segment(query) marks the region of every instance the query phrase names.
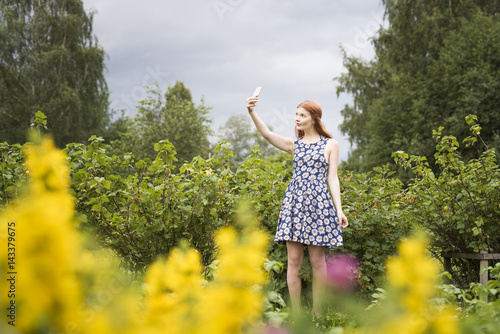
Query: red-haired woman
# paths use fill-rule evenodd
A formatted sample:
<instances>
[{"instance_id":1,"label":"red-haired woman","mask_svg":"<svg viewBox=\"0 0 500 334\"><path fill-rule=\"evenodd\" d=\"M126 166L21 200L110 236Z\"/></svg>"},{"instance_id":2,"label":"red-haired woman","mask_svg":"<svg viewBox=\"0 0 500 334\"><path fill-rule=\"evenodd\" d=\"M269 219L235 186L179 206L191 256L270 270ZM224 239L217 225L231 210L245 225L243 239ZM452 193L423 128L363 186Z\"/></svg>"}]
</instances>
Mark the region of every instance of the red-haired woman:
<instances>
[{"instance_id":1,"label":"red-haired woman","mask_svg":"<svg viewBox=\"0 0 500 334\"><path fill-rule=\"evenodd\" d=\"M286 190L280 212L275 241L279 244L286 244L288 257L287 276L287 282L292 308L297 313L300 309L301 283L299 272L302 266L304 253L304 245L307 245L313 272L313 312L319 315L321 308L321 299L324 293L326 277L326 270L325 247L334 248L343 245L341 229L348 227L348 220L342 211L339 180L337 170L339 151L338 142L325 130L321 121L322 109L317 102L307 100L301 103L297 107L295 119L295 130L297 139L287 138L271 132L254 110L259 96L253 96L247 99L247 108L255 125L264 138L276 147L293 155L293 176Z\"/></svg>"}]
</instances>

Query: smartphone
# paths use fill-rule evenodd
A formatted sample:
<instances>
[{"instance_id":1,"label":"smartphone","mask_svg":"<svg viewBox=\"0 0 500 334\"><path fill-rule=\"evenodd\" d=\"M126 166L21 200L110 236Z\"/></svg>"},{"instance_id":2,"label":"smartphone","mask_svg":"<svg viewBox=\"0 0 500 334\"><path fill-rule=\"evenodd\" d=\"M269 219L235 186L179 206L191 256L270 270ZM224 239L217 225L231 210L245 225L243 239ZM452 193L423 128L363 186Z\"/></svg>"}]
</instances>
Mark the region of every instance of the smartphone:
<instances>
[{"instance_id":1,"label":"smartphone","mask_svg":"<svg viewBox=\"0 0 500 334\"><path fill-rule=\"evenodd\" d=\"M259 96L260 93L262 89L262 87L257 87L254 92L253 95L254 96Z\"/></svg>"}]
</instances>

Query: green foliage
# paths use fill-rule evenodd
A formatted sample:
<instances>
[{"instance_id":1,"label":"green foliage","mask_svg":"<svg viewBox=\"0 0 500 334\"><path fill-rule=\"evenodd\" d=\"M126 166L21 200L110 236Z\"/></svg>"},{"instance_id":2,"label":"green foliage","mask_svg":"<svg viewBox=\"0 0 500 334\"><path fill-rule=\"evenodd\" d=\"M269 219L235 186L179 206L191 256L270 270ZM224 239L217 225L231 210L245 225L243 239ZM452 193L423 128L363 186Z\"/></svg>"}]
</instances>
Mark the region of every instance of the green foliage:
<instances>
[{"instance_id":1,"label":"green foliage","mask_svg":"<svg viewBox=\"0 0 500 334\"><path fill-rule=\"evenodd\" d=\"M107 148L102 139L93 136L89 145L71 144L67 146L66 151L70 159L74 192L77 199L77 210L83 217L82 228L93 230L101 243L114 249L132 269L140 271L159 255L164 254L182 240L186 240L200 251L203 263L208 264L214 259L214 247L211 236L216 228L230 223L236 201L241 197L250 199L256 212L269 230L276 229L275 224L286 184L283 179L289 170L283 168L285 162L269 164L260 168L261 156L256 148L235 173L229 168L233 153L229 149L229 144L223 141L216 147L211 158L205 159L199 156L182 165L177 173L173 173L177 159L173 145L164 139L153 146L158 156L153 160L149 159L137 160L131 153L120 157L107 155Z\"/></svg>"},{"instance_id":2,"label":"green foliage","mask_svg":"<svg viewBox=\"0 0 500 334\"><path fill-rule=\"evenodd\" d=\"M344 211L349 220L350 226L343 230L344 245L341 249L356 255L360 261L359 281L361 290L365 296L374 293L378 287L382 286L385 275L385 262L389 256L396 254L398 241L402 238L409 235L413 227L407 220L400 204L404 199L402 184L399 180L391 177L395 172L389 170L388 166L374 168L371 173L362 173L346 172L341 175L341 179L343 192L342 196Z\"/></svg>"},{"instance_id":3,"label":"green foliage","mask_svg":"<svg viewBox=\"0 0 500 334\"><path fill-rule=\"evenodd\" d=\"M119 156L107 154L109 148L100 137L92 136L88 145L75 143L67 145L65 151L68 156L72 180L72 190L77 201L75 205L81 221L80 229L92 231L101 244L114 249L130 269L140 272L159 255L163 255L183 239L198 249L206 266L214 259L214 247L211 236L214 230L223 225L230 224L236 201L246 199L272 240L275 234L279 211L292 170L290 155L264 159L256 146L236 170L231 169L234 159L229 143L221 142L208 160L198 156L181 166L175 173L176 153L172 144L165 139L153 145L156 155L154 159L138 159L129 153ZM364 294L371 293L382 278L385 259L395 252L396 242L410 227L401 221L397 208L392 201L400 197L401 183L390 177L391 173L385 167L376 170L374 175L347 173L342 177L344 210L350 218L351 226L344 230L345 246L341 249L357 254L360 258L362 266L360 276ZM21 146L10 146L5 143L2 147L4 161L11 161L3 166L6 175L14 175L2 194L4 202L17 195L13 191L22 179L22 156L17 156ZM272 270L270 290L286 295L286 269ZM269 259L275 265L287 262L286 247L271 244ZM304 270L300 273L304 280L304 289L309 291L311 282L311 269L306 257Z\"/></svg>"},{"instance_id":4,"label":"green foliage","mask_svg":"<svg viewBox=\"0 0 500 334\"><path fill-rule=\"evenodd\" d=\"M279 151L263 138L256 128L252 130L252 125L249 116L244 114L235 114L230 116L224 125L219 128L218 137L220 141L228 141L231 145L231 149L235 156L235 166L239 165L250 153L251 149L256 145L258 145L261 153L265 158L279 153Z\"/></svg>"},{"instance_id":5,"label":"green foliage","mask_svg":"<svg viewBox=\"0 0 500 334\"><path fill-rule=\"evenodd\" d=\"M140 272L159 255L163 255L182 240L186 240L200 251L204 265L212 263L215 249L210 237L216 228L230 223L236 201L246 199L272 239L275 233L281 202L292 171L290 155L264 159L256 147L236 170L231 169L235 157L228 142L220 142L208 159L197 156L177 169L177 156L174 146L167 140L162 140L151 146L157 155L153 158L138 159L128 152L122 156L110 155L109 148L100 137L92 136L88 145L75 143L67 145L66 150L71 169L72 185L82 229L92 231L101 243L115 250L130 269ZM374 292L383 283L386 258L396 253L396 243L416 226L423 226L433 233L435 251L498 251L498 188L499 173L493 152L479 150L481 128L475 121L475 116L469 116L468 121L474 135L465 140L465 144L477 146L480 157L467 163L461 160L458 151L459 145L454 137L441 135L441 130L434 132L439 142L435 159L442 168L440 176L435 176L423 157L409 157L404 151L395 154L403 166L410 167L417 176L407 191L388 166L378 167L369 173L342 172L341 177L343 207L351 225L343 231L345 243L338 251L354 253L359 259L361 266L359 274L360 291L365 297ZM25 180L21 145L1 144L3 185L1 193L2 204L17 196L18 189ZM272 291L286 295L286 270L272 271ZM286 248L274 244L270 245L269 261L286 264ZM301 272L305 291L310 290L311 272L306 256L305 266ZM460 263L455 263L454 279L466 272ZM467 272L476 279L478 272L467 267Z\"/></svg>"},{"instance_id":6,"label":"green foliage","mask_svg":"<svg viewBox=\"0 0 500 334\"><path fill-rule=\"evenodd\" d=\"M228 189L227 175L223 166L227 164L227 156L223 155L207 160L197 156L191 163L186 163L176 175L172 173L176 159L173 145L165 140L154 145L157 155L154 161L149 159L137 160L131 154L127 154L121 159L116 156L110 157L106 155L106 147L101 138L91 137L91 143L86 147L79 144L68 145L67 150L72 171L73 187L77 199L77 210L84 215L85 220L82 227L92 229L102 243L116 250L131 268L141 270L159 255L164 254L182 240L187 240L202 253L204 263L210 263L213 255L212 232L228 220L232 207L225 204L231 199ZM216 166L220 167L221 174L212 173Z\"/></svg>"},{"instance_id":7,"label":"green foliage","mask_svg":"<svg viewBox=\"0 0 500 334\"><path fill-rule=\"evenodd\" d=\"M462 333L467 334L473 334L477 333L486 334L496 334L498 331L498 325L500 321L500 262L493 266L484 268L489 274L489 280L486 287L479 283L472 283L464 289L460 289L453 285L445 284L438 286L439 294L434 300L437 305L454 304L460 312L459 314L461 318L462 328Z\"/></svg>"},{"instance_id":8,"label":"green foliage","mask_svg":"<svg viewBox=\"0 0 500 334\"><path fill-rule=\"evenodd\" d=\"M498 300L494 302L488 303L482 302L477 296L469 301L473 304L476 304L476 312L466 318L463 322L463 329L462 333L467 334L474 334L478 333L485 334L494 334L498 333L498 325L500 322L500 304Z\"/></svg>"},{"instance_id":9,"label":"green foliage","mask_svg":"<svg viewBox=\"0 0 500 334\"><path fill-rule=\"evenodd\" d=\"M33 122L30 126L30 127L34 127L39 130L41 128L47 129L47 118L46 116L43 112L39 111L38 111L35 113L35 117Z\"/></svg>"},{"instance_id":10,"label":"green foliage","mask_svg":"<svg viewBox=\"0 0 500 334\"><path fill-rule=\"evenodd\" d=\"M500 170L496 162L496 153L491 149L483 151L479 149L478 139L483 140L480 136L481 127L474 121L478 118L472 115L466 118L473 135L464 139L465 146L476 145L478 158L465 162L459 153L459 144L455 136L442 136L443 127L432 133L437 141L435 159L440 169L440 175L435 175L425 157L417 156L410 156L402 151L394 154L395 159L402 167L412 169L416 176L406 194L407 200L404 206L409 213L406 218L409 223L417 224L423 226L433 233L433 243L437 251L467 253L476 253L482 250L495 253L500 253L500 209L499 205L500 183ZM452 275L454 282L461 287L465 287L471 282L476 281L479 274L477 264L470 261L458 259L452 259L453 270Z\"/></svg>"},{"instance_id":11,"label":"green foliage","mask_svg":"<svg viewBox=\"0 0 500 334\"><path fill-rule=\"evenodd\" d=\"M472 113L478 115L485 125L482 137L496 148L500 148L500 113L498 109L500 98L496 93L500 85L500 63L498 59L500 43L500 7L493 2L474 0L454 1L419 1L385 0L386 17L389 23L387 28L381 28L374 40L376 58L369 63L344 54L344 65L347 72L340 76L337 94L346 93L352 94L354 101L353 105L347 105L341 112L344 118L340 128L343 133L349 135L351 143L356 145L343 168L356 171L369 171L374 167L391 162L391 154L396 151L409 151L415 154L429 157L429 162L435 173L439 169L434 166L433 158L435 147L430 131L442 125L460 137L468 131L462 121L465 116ZM398 177L406 183L412 176L399 170Z\"/></svg>"},{"instance_id":12,"label":"green foliage","mask_svg":"<svg viewBox=\"0 0 500 334\"><path fill-rule=\"evenodd\" d=\"M7 205L10 199L17 198L19 194L20 189L19 185L21 180L26 181L27 177L24 166L24 154L19 144L9 145L6 143L0 143L0 174L2 178L0 188L0 206Z\"/></svg>"},{"instance_id":13,"label":"green foliage","mask_svg":"<svg viewBox=\"0 0 500 334\"><path fill-rule=\"evenodd\" d=\"M258 148L254 147L249 155L235 173L234 187L237 187L239 196L247 198L250 202L263 227L274 237L276 230L279 212L283 198L289 179L285 179L289 174L290 168L286 160L277 162L264 163L262 157Z\"/></svg>"},{"instance_id":14,"label":"green foliage","mask_svg":"<svg viewBox=\"0 0 500 334\"><path fill-rule=\"evenodd\" d=\"M186 88L182 82L177 81L175 85L168 88L164 95L155 87L150 87L147 98L139 102L137 115L130 119L123 115L111 124L108 137L111 141L111 153L119 156L129 152L139 159L147 158L154 160L156 155L152 144L165 139L169 140L176 148L178 162L174 163L178 167L199 155L204 157L208 156L210 144L208 138L212 131L210 127L211 121L208 117L210 108L204 105L203 98L198 106L193 103L190 90Z\"/></svg>"},{"instance_id":15,"label":"green foliage","mask_svg":"<svg viewBox=\"0 0 500 334\"><path fill-rule=\"evenodd\" d=\"M435 84L430 90L435 89L435 97L443 101L438 110L443 111L444 126L457 137L464 137L468 135L468 128L462 121L467 115L476 114L484 125L481 137L500 153L500 116L499 107L500 99L497 92L500 87L500 15L488 16L479 11L468 21L462 19L461 29L451 33L445 41L439 60L431 62L431 73L436 74L430 79ZM462 149L461 154L468 158L473 156Z\"/></svg>"},{"instance_id":16,"label":"green foliage","mask_svg":"<svg viewBox=\"0 0 500 334\"><path fill-rule=\"evenodd\" d=\"M40 110L47 116L50 131L60 147L71 142L82 142L95 133L102 133L109 119L108 109L108 91L104 76L104 60L105 54L92 35L93 13L86 13L81 0L24 0L20 1L6 0L0 3L0 140L12 143L25 143L26 133L36 116L36 112Z\"/></svg>"}]
</instances>

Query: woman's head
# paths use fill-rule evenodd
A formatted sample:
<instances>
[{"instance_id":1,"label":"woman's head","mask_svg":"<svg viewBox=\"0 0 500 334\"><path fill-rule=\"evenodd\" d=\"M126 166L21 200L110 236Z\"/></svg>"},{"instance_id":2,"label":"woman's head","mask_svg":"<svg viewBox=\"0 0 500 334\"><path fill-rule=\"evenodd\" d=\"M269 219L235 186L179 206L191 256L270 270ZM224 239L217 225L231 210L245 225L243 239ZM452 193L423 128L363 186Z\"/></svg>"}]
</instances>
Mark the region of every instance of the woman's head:
<instances>
[{"instance_id":1,"label":"woman's head","mask_svg":"<svg viewBox=\"0 0 500 334\"><path fill-rule=\"evenodd\" d=\"M307 100L297 105L297 110L298 112L302 109L306 111L310 116L315 130L323 137L332 138L331 134L326 131L321 121L322 111L321 107L318 103L314 101ZM297 129L297 125L295 130L297 138L303 138L305 133L304 130Z\"/></svg>"}]
</instances>

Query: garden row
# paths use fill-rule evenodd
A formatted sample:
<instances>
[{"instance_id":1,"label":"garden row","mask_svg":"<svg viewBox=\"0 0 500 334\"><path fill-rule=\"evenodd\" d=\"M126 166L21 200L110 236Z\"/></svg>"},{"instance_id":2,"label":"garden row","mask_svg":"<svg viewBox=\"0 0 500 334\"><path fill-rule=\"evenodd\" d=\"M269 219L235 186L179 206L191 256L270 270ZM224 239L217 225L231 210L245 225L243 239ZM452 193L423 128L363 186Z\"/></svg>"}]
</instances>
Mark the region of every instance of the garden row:
<instances>
[{"instance_id":1,"label":"garden row","mask_svg":"<svg viewBox=\"0 0 500 334\"><path fill-rule=\"evenodd\" d=\"M209 159L196 157L177 170L173 163L176 159L175 147L166 140L153 145L158 154L155 160L136 160L133 155L109 156L103 139L93 136L88 145L70 144L64 149L70 167L71 189L76 200L76 209L81 230L91 232L101 244L114 250L132 271L140 273L160 255L164 255L181 241L185 240L199 251L204 265L209 265L214 258L213 231L230 223L237 203L243 200L249 202L254 213L270 236L274 236L281 201L292 172L291 159L283 156L277 159L262 159L256 147L236 170L230 168L232 156L229 143L220 142ZM338 251L354 253L361 261L360 284L362 291L372 293L382 282L386 258L396 252L397 242L417 227L423 227L431 234L433 254L439 259L441 252L477 253L481 250L500 253L500 174L494 150L478 151L478 158L467 162L462 161L456 152L459 144L454 136L442 136L440 129L434 133L437 144L436 160L439 167L439 175L428 166L425 157L409 157L405 152L397 152L393 155L400 166L413 170L415 177L407 188L397 179L393 178L388 166L376 168L370 173L341 172L343 207L350 222L350 227L344 230L345 245ZM0 192L0 203L6 204L19 195L27 178L22 146L3 143L0 147L0 167L3 180ZM453 259L453 281L464 288L479 277L477 262ZM472 136L465 139L466 145L476 146L481 132L473 115L467 118L471 126ZM285 263L286 249L270 243L270 258ZM306 265L303 274L306 282L310 279L310 271Z\"/></svg>"}]
</instances>

